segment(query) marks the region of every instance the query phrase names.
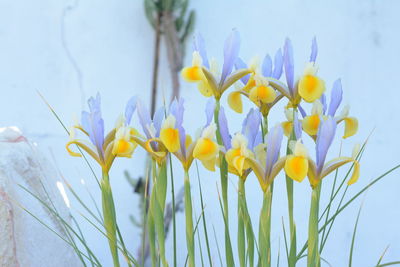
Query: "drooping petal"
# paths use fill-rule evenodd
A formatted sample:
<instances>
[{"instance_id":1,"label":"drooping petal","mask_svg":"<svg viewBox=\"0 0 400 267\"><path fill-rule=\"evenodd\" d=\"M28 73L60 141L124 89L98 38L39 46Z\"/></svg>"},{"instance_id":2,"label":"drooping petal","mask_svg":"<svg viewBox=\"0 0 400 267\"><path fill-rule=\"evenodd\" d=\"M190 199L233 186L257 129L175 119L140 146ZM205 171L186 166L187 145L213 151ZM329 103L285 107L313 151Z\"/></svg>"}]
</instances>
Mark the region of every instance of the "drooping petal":
<instances>
[{"instance_id":1,"label":"drooping petal","mask_svg":"<svg viewBox=\"0 0 400 267\"><path fill-rule=\"evenodd\" d=\"M201 67L197 66L189 66L191 67L186 67L182 69L181 74L185 81L190 82L199 82L203 80L204 78L203 72Z\"/></svg>"},{"instance_id":2,"label":"drooping petal","mask_svg":"<svg viewBox=\"0 0 400 267\"><path fill-rule=\"evenodd\" d=\"M130 124L132 116L136 109L137 102L137 98L136 96L132 96L134 97L130 98L126 106L125 111L125 124L128 125Z\"/></svg>"},{"instance_id":3,"label":"drooping petal","mask_svg":"<svg viewBox=\"0 0 400 267\"><path fill-rule=\"evenodd\" d=\"M207 161L211 160L217 156L219 150L218 146L215 142L208 138L200 138L197 142L194 148L193 153L193 157L198 159L202 161Z\"/></svg>"},{"instance_id":4,"label":"drooping petal","mask_svg":"<svg viewBox=\"0 0 400 267\"><path fill-rule=\"evenodd\" d=\"M130 142L131 137L130 133L131 129L127 127L120 127L117 131L115 137L114 143L113 144L112 153L114 156L123 157L131 157L132 154L138 143L134 143Z\"/></svg>"},{"instance_id":5,"label":"drooping petal","mask_svg":"<svg viewBox=\"0 0 400 267\"><path fill-rule=\"evenodd\" d=\"M281 126L277 125L268 132L266 140L267 146L266 168L265 169L266 176L268 177L271 171L273 166L276 162L278 159L281 146L281 144L283 137L283 131Z\"/></svg>"},{"instance_id":6,"label":"drooping petal","mask_svg":"<svg viewBox=\"0 0 400 267\"><path fill-rule=\"evenodd\" d=\"M333 118L329 117L328 116L327 120L323 121L319 130L317 134L316 147L316 157L317 171L319 174L322 170L326 157L328 150L332 143L335 135L336 129L336 122Z\"/></svg>"},{"instance_id":7,"label":"drooping petal","mask_svg":"<svg viewBox=\"0 0 400 267\"><path fill-rule=\"evenodd\" d=\"M348 180L347 184L350 185L351 185L358 181L358 179L360 175L360 165L358 161L354 161L354 167L352 175L350 179Z\"/></svg>"},{"instance_id":8,"label":"drooping petal","mask_svg":"<svg viewBox=\"0 0 400 267\"><path fill-rule=\"evenodd\" d=\"M319 99L325 90L325 84L323 80L318 77L314 75L308 74L306 74L300 78L298 85L299 94L305 101L310 103L315 101L315 100Z\"/></svg>"},{"instance_id":9,"label":"drooping petal","mask_svg":"<svg viewBox=\"0 0 400 267\"><path fill-rule=\"evenodd\" d=\"M217 158L215 157L209 160L202 160L201 162L206 169L213 172L215 171L215 167L217 163Z\"/></svg>"},{"instance_id":10,"label":"drooping petal","mask_svg":"<svg viewBox=\"0 0 400 267\"><path fill-rule=\"evenodd\" d=\"M264 59L262 63L262 75L265 77L271 77L272 75L272 60L269 54L267 54Z\"/></svg>"},{"instance_id":11,"label":"drooping petal","mask_svg":"<svg viewBox=\"0 0 400 267\"><path fill-rule=\"evenodd\" d=\"M202 59L203 63L204 66L209 69L210 67L209 63L205 46L205 42L201 34L199 33L197 33L194 37L193 43L193 47L195 51L198 51Z\"/></svg>"},{"instance_id":12,"label":"drooping petal","mask_svg":"<svg viewBox=\"0 0 400 267\"><path fill-rule=\"evenodd\" d=\"M247 69L247 66L245 62L239 57L238 57L235 62L235 67L237 70L242 69ZM240 80L244 83L242 84L247 84L248 81L250 77L250 74L243 76Z\"/></svg>"},{"instance_id":13,"label":"drooping petal","mask_svg":"<svg viewBox=\"0 0 400 267\"><path fill-rule=\"evenodd\" d=\"M290 93L293 95L294 85L294 65L293 54L293 50L291 42L289 38L286 38L284 48L284 64L285 74Z\"/></svg>"},{"instance_id":14,"label":"drooping petal","mask_svg":"<svg viewBox=\"0 0 400 267\"><path fill-rule=\"evenodd\" d=\"M275 90L270 86L262 85L255 87L254 88L250 90L249 96L250 100L257 104L257 103L261 102L265 104L271 103L275 100L276 96L277 95Z\"/></svg>"},{"instance_id":15,"label":"drooping petal","mask_svg":"<svg viewBox=\"0 0 400 267\"><path fill-rule=\"evenodd\" d=\"M345 127L345 131L343 137L344 139L347 138L356 134L358 130L358 121L356 118L352 117L346 117L345 119L344 117Z\"/></svg>"},{"instance_id":16,"label":"drooping petal","mask_svg":"<svg viewBox=\"0 0 400 267\"><path fill-rule=\"evenodd\" d=\"M310 62L314 62L315 64L317 56L318 52L318 48L316 38L315 36L312 41L311 49Z\"/></svg>"},{"instance_id":17,"label":"drooping petal","mask_svg":"<svg viewBox=\"0 0 400 267\"><path fill-rule=\"evenodd\" d=\"M173 153L179 150L180 148L180 140L179 133L178 129L168 128L163 128L160 133L160 138L164 145L167 149L169 152Z\"/></svg>"},{"instance_id":18,"label":"drooping petal","mask_svg":"<svg viewBox=\"0 0 400 267\"><path fill-rule=\"evenodd\" d=\"M218 118L219 122L219 129L222 140L226 150L230 149L231 147L231 137L229 133L228 123L225 114L224 109L222 106L220 109Z\"/></svg>"},{"instance_id":19,"label":"drooping petal","mask_svg":"<svg viewBox=\"0 0 400 267\"><path fill-rule=\"evenodd\" d=\"M302 182L307 175L308 171L308 159L304 157L299 156L289 155L286 160L284 169L285 169L286 174L292 179L298 182Z\"/></svg>"},{"instance_id":20,"label":"drooping petal","mask_svg":"<svg viewBox=\"0 0 400 267\"><path fill-rule=\"evenodd\" d=\"M331 93L331 97L328 111L328 115L334 117L337 110L340 104L341 104L343 91L342 90L341 80L339 79L337 79L334 83Z\"/></svg>"},{"instance_id":21,"label":"drooping petal","mask_svg":"<svg viewBox=\"0 0 400 267\"><path fill-rule=\"evenodd\" d=\"M303 130L308 134L311 136L315 136L317 134L321 120L319 115L318 114L314 114L314 115L307 116L303 119L302 124Z\"/></svg>"},{"instance_id":22,"label":"drooping petal","mask_svg":"<svg viewBox=\"0 0 400 267\"><path fill-rule=\"evenodd\" d=\"M238 113L242 113L243 111L243 105L241 97L241 92L239 91L232 91L228 96L228 104L232 110L233 108L233 110Z\"/></svg>"},{"instance_id":23,"label":"drooping petal","mask_svg":"<svg viewBox=\"0 0 400 267\"><path fill-rule=\"evenodd\" d=\"M238 57L240 45L240 39L239 32L235 29L233 29L230 35L226 40L224 46L224 60L221 77L221 84L225 81L226 77L232 72L232 69Z\"/></svg>"}]
</instances>

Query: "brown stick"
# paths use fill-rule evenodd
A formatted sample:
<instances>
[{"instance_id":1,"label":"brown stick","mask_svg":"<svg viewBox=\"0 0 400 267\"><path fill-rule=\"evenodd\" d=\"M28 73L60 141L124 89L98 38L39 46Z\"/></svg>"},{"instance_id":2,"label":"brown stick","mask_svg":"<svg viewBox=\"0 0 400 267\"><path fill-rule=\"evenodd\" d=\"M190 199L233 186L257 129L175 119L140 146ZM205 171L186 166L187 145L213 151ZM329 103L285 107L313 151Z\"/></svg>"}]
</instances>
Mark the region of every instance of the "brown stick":
<instances>
[{"instance_id":1,"label":"brown stick","mask_svg":"<svg viewBox=\"0 0 400 267\"><path fill-rule=\"evenodd\" d=\"M160 47L161 33L161 20L162 14L158 11L157 18L155 28L155 45L154 49L153 70L152 84L151 105L151 116L153 117L155 110L156 103L157 97L158 79L159 67Z\"/></svg>"}]
</instances>

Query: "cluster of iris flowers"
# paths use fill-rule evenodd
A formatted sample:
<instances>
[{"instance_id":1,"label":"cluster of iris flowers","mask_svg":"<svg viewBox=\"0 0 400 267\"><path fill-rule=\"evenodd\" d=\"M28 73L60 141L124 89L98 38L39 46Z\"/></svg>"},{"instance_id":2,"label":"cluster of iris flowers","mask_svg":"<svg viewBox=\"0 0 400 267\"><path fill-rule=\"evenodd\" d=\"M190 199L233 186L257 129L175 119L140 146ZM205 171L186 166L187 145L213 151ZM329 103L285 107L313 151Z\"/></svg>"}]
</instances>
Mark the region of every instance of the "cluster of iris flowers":
<instances>
[{"instance_id":1,"label":"cluster of iris flowers","mask_svg":"<svg viewBox=\"0 0 400 267\"><path fill-rule=\"evenodd\" d=\"M116 215L108 173L116 157L131 157L138 145L145 150L152 159L153 180L147 222L152 263L155 267L159 259L163 266L168 266L165 249L164 215L167 190L167 162L172 156L179 160L184 171L184 190L188 266L195 266L195 245L189 170L196 158L208 170L213 172L218 168L220 173L225 231L225 254L227 266L234 266L234 260L229 232L227 182L229 172L238 177L238 256L240 266L254 266L256 245L258 253L258 266L271 266L271 247L270 243L272 195L274 180L281 171L285 171L290 227L288 266L296 266L297 259L295 220L293 216L293 181L302 182L307 176L312 190L309 224L307 261L309 266L320 266L318 234L319 202L322 179L348 162L353 165L353 171L347 185L355 183L359 176L359 164L356 159L359 149L356 145L352 155L326 160L327 153L337 133L337 124L344 123L343 139L352 136L357 132L358 124L357 119L349 116L349 110L346 106L339 116L337 112L342 100L342 88L340 80L335 81L331 90L329 104L327 102L325 81L317 74L316 58L318 50L316 40L312 40L310 59L299 79L295 80L292 45L290 40L286 39L284 46L275 53L274 60L268 55L261 61L253 60L247 65L239 56L240 36L234 29L224 44L224 61L221 71L215 61L208 59L203 38L199 35L195 36L192 65L182 69L182 76L187 82L196 83L201 94L209 99L205 109L206 122L196 136L189 135L183 126L184 99L175 99L168 108L162 107L152 116L143 104L134 97L129 100L124 113L110 132L105 134L100 105L100 95L89 99L89 112L83 110L81 122L71 128L67 150L73 156L82 156L82 150L90 155L102 168L101 188L104 225L115 266L119 266L117 239ZM250 215L247 209L244 183L252 172L258 180L264 198L259 218L258 243L255 237ZM246 98L255 105L245 116L240 131L232 132L228 126L228 120L219 100L226 91L229 107L239 113L243 112L242 98ZM268 128L268 114L278 101L286 101L285 112L287 120L277 124L273 128ZM315 156L310 155L301 139L310 137L315 143ZM141 132L130 125L135 111L142 128ZM287 138L287 155L280 154L283 138ZM89 140L75 138L78 131L88 136ZM311 104L311 112L307 113L305 107ZM72 145L77 145L80 151L74 151ZM286 83L280 78L284 72Z\"/></svg>"}]
</instances>

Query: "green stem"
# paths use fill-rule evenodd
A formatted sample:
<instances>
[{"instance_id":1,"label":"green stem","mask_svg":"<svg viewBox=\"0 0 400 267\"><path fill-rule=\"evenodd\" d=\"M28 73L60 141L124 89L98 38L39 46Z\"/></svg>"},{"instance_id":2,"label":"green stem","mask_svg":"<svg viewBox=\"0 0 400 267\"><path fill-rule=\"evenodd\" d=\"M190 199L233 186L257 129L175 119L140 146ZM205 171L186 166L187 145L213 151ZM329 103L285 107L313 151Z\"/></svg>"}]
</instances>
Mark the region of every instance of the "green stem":
<instances>
[{"instance_id":1,"label":"green stem","mask_svg":"<svg viewBox=\"0 0 400 267\"><path fill-rule=\"evenodd\" d=\"M226 222L225 233L225 245L226 261L228 266L234 265L233 255L231 243L230 238L229 228L228 197L228 166L224 155L221 151L219 156L220 164L220 174L221 186L223 206L225 222ZM217 130L216 134L217 138L218 145L223 145L222 138L220 134L219 117L220 104L219 100L216 100L214 115L214 120L217 126Z\"/></svg>"},{"instance_id":2,"label":"green stem","mask_svg":"<svg viewBox=\"0 0 400 267\"><path fill-rule=\"evenodd\" d=\"M167 186L167 169L166 164L167 166L166 160L159 165L156 181L153 186L152 196L155 196L151 204L151 212L154 217L155 227L157 235L158 244L161 261L163 266L167 267L168 265L165 255L165 237L164 218L164 214L166 198Z\"/></svg>"},{"instance_id":3,"label":"green stem","mask_svg":"<svg viewBox=\"0 0 400 267\"><path fill-rule=\"evenodd\" d=\"M272 194L271 189L272 188L268 187L263 196L263 203L260 215L259 230L259 241L260 257L260 261L259 266L264 267L271 267L271 244L270 240L271 226L271 210Z\"/></svg>"},{"instance_id":4,"label":"green stem","mask_svg":"<svg viewBox=\"0 0 400 267\"><path fill-rule=\"evenodd\" d=\"M239 177L238 199L238 251L240 266L243 267L245 266L246 249L245 240L245 226L244 219L245 215L244 204L244 193L245 195L244 181L243 179Z\"/></svg>"},{"instance_id":5,"label":"green stem","mask_svg":"<svg viewBox=\"0 0 400 267\"><path fill-rule=\"evenodd\" d=\"M102 176L101 184L102 198L102 204L104 225L108 239L110 251L112 255L114 267L118 267L120 266L119 262L118 253L117 241L116 230L116 216L114 203L109 178L108 172L103 169Z\"/></svg>"},{"instance_id":6,"label":"green stem","mask_svg":"<svg viewBox=\"0 0 400 267\"><path fill-rule=\"evenodd\" d=\"M286 185L288 204L289 223L290 235L290 245L288 262L288 266L290 267L294 267L296 264L297 259L296 256L297 245L296 236L296 231L293 212L294 208L294 202L293 198L294 194L293 185L293 181L290 177L286 175ZM287 155L291 154L291 152L289 146L290 142L296 140L296 138L294 130L294 125L292 125L292 131L289 138L287 145L287 149L286 153ZM293 119L296 114L296 110L297 109L293 108Z\"/></svg>"},{"instance_id":7,"label":"green stem","mask_svg":"<svg viewBox=\"0 0 400 267\"><path fill-rule=\"evenodd\" d=\"M320 267L320 258L318 246L318 236L319 234L318 229L319 207L321 184L323 182L319 182L319 184L314 188L312 192L310 212L309 221L308 240L308 244L307 267Z\"/></svg>"},{"instance_id":8,"label":"green stem","mask_svg":"<svg viewBox=\"0 0 400 267\"><path fill-rule=\"evenodd\" d=\"M192 204L191 193L189 176L188 171L185 171L184 184L184 196L185 205L186 227L186 236L187 246L189 258L189 267L193 267L195 266L194 237L193 223L192 210Z\"/></svg>"},{"instance_id":9,"label":"green stem","mask_svg":"<svg viewBox=\"0 0 400 267\"><path fill-rule=\"evenodd\" d=\"M175 267L177 266L177 262L176 243L176 223L175 204L175 200L174 181L172 164L172 160L170 157L170 163L171 181L171 185L172 203L172 207L173 225L173 249L174 265Z\"/></svg>"}]
</instances>

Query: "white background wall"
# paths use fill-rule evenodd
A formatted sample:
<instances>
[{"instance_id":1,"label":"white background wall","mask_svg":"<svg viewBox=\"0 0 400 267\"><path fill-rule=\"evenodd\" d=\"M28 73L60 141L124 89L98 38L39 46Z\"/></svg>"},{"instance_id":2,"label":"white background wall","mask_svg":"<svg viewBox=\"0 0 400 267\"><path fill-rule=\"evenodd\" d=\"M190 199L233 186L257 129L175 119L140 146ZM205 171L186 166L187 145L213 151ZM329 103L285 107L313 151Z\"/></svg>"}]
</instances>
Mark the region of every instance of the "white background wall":
<instances>
[{"instance_id":1,"label":"white background wall","mask_svg":"<svg viewBox=\"0 0 400 267\"><path fill-rule=\"evenodd\" d=\"M111 127L130 96L139 94L145 103L149 102L154 34L144 16L142 1L49 1L0 0L0 125L15 125L21 128L27 136L37 142L55 163L66 178L89 201L86 191L79 181L83 178L96 199L100 198L96 183L82 160L69 157L64 148L67 137L61 127L38 96L36 90L40 91L56 110L66 124L71 124L73 114L79 115L83 104L81 100L99 91L102 96L106 127ZM337 77L341 77L344 89L344 102L352 105L351 113L359 118L360 130L358 135L346 141L343 148L346 153L351 153L352 143L363 141L375 127L362 162L360 182L348 189L352 195L373 179L399 162L399 120L397 114L399 100L398 69L400 40L398 34L400 2L394 0L376 1L273 1L209 1L193 1L191 7L198 11L196 29L201 32L206 40L209 53L221 61L223 42L232 27L238 27L242 38L241 56L247 60L256 54L263 56L267 52L274 53L288 35L293 40L297 74L301 72L308 57L311 38L317 36L320 49L318 60L321 75L329 87ZM400 259L399 206L399 175L397 171L369 190L364 201L354 255L354 266L367 266L375 264L385 248L390 245L385 257L387 261ZM118 160L112 170L111 174L118 212L118 219L130 249L136 250L139 243L138 231L131 226L127 216L137 210L138 198L133 195L123 176L123 170L127 169L136 176L143 174L145 153L139 148L132 160ZM352 233L357 211L361 202L357 201L338 219L323 256L334 266L344 266L347 262ZM201 179L207 207L205 211L208 217L213 257L218 265L218 258L211 224L215 225L220 245L223 239L223 225L217 201L216 185L219 177L201 169ZM275 262L279 241L282 260L284 256L281 221L281 216L286 216L284 180L280 175L276 184L272 242L275 250L273 258ZM296 185L296 216L300 247L306 238L310 187L306 181ZM199 126L197 119L206 101L192 85L184 84L182 94L186 100L186 127L193 133ZM99 241L100 235L77 214L94 249L107 267L111 263L106 243ZM247 184L248 200L255 227L261 203L261 192L253 175ZM169 92L170 86L164 50L161 68L160 87ZM235 177L230 177L231 215L236 213ZM183 231L179 231L179 261L181 266L186 256ZM198 192L195 168L192 173L195 208L199 215ZM231 129L238 129L243 117L229 111ZM178 214L178 230L185 226L183 214ZM178 188L183 180L179 172L175 175ZM325 200L332 177L325 181ZM276 122L284 116L273 115L272 121ZM172 239L168 238L168 249L172 250ZM76 203L72 208L74 212L81 209ZM339 150L332 149L331 157ZM232 225L231 231L235 232L236 226Z\"/></svg>"}]
</instances>

